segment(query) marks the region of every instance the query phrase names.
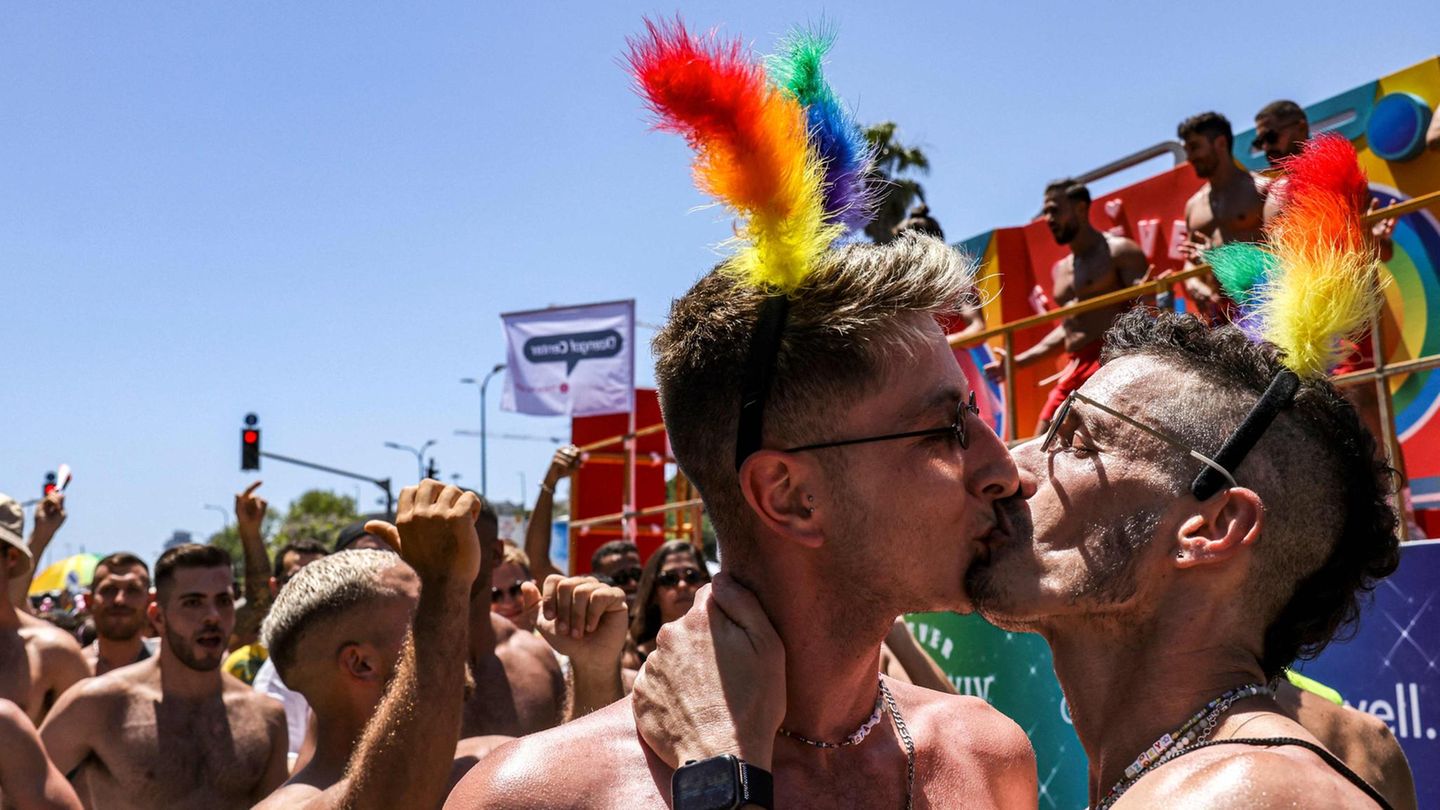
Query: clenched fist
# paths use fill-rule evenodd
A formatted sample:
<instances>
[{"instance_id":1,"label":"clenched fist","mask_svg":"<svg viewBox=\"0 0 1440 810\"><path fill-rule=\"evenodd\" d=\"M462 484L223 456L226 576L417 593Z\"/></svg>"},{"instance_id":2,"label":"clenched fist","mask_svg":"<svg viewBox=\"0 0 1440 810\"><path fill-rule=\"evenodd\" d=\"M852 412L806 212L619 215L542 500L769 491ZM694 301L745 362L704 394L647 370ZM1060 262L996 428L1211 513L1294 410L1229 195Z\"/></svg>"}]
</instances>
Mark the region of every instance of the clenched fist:
<instances>
[{"instance_id":1,"label":"clenched fist","mask_svg":"<svg viewBox=\"0 0 1440 810\"><path fill-rule=\"evenodd\" d=\"M237 522L237 529L241 536L252 535L259 538L264 517L268 507L267 501L255 493L263 482L257 480L236 496L234 510Z\"/></svg>"},{"instance_id":2,"label":"clenched fist","mask_svg":"<svg viewBox=\"0 0 1440 810\"><path fill-rule=\"evenodd\" d=\"M571 658L577 666L613 666L618 659L624 646L628 625L628 613L625 592L620 588L604 584L590 576L563 577L553 574L546 578L542 591L529 581L521 587L527 609L543 611L536 624L547 642L558 652Z\"/></svg>"},{"instance_id":3,"label":"clenched fist","mask_svg":"<svg viewBox=\"0 0 1440 810\"><path fill-rule=\"evenodd\" d=\"M446 582L450 587L461 588L468 592L479 571L481 551L475 524L482 508L478 495L426 478L418 485L404 488L400 494L396 525L381 521L369 521L365 531L383 539L398 551L401 557L413 567L423 582Z\"/></svg>"}]
</instances>

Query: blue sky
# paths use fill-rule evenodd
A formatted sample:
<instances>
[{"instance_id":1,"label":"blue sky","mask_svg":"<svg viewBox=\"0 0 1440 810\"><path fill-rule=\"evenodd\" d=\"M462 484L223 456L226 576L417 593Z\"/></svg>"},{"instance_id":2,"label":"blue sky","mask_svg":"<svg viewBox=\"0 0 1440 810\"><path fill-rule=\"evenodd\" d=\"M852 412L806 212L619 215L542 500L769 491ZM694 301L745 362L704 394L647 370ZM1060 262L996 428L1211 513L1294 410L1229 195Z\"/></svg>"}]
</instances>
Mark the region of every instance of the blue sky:
<instances>
[{"instance_id":1,"label":"blue sky","mask_svg":"<svg viewBox=\"0 0 1440 810\"><path fill-rule=\"evenodd\" d=\"M686 148L674 137L652 133L617 61L644 14L674 14L676 6L620 3L127 3L6 3L0 10L0 270L7 291L0 332L7 382L0 391L0 491L32 498L45 472L66 461L77 471L58 551L131 549L152 558L175 528L208 535L222 519L203 504L225 505L250 478L239 472L237 434L246 411L260 413L266 449L407 482L415 477L414 457L382 446L435 439L440 469L478 480L478 440L452 434L479 426L476 389L457 383L504 359L498 312L634 296L641 321L660 323L670 302L707 267L730 226L689 185ZM1070 4L687 3L679 8L693 27L720 26L766 52L791 24L826 18L840 30L829 76L863 121L897 120L903 139L925 147L935 169L925 180L933 210L953 239L1030 219L1046 180L1083 171L1173 135L1175 122L1196 111L1218 108L1244 129L1253 111L1278 96L1311 103L1439 52L1440 8L1430 0L1396 0L1381 14L1340 3L1308 4L1296 20L1279 4ZM490 442L490 494L531 499L552 445L496 439ZM349 481L266 461L263 492L280 504L317 485L356 495ZM492 431L564 436L567 422L490 412ZM649 355L640 353L639 379L650 382ZM378 491L359 485L366 506Z\"/></svg>"}]
</instances>

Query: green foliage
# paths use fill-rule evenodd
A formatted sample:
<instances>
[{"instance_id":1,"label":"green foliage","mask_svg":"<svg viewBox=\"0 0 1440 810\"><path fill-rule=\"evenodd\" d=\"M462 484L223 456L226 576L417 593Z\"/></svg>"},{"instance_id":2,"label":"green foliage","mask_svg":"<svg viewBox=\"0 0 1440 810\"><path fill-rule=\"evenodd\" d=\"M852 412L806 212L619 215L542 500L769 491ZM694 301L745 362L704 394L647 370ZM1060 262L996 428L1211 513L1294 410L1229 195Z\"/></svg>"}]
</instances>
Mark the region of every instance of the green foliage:
<instances>
[{"instance_id":1,"label":"green foliage","mask_svg":"<svg viewBox=\"0 0 1440 810\"><path fill-rule=\"evenodd\" d=\"M885 122L865 128L865 137L875 151L875 162L870 181L874 190L875 205L873 218L865 229L866 235L877 243L887 243L894 239L893 228L904 220L909 209L918 200L925 201L923 186L916 179L900 176L911 171L927 175L930 168L929 159L919 148L902 144L895 137L898 126L893 122Z\"/></svg>"},{"instance_id":2,"label":"green foliage","mask_svg":"<svg viewBox=\"0 0 1440 810\"><path fill-rule=\"evenodd\" d=\"M360 519L354 498L325 490L314 489L304 492L290 504L283 514L272 507L266 515L262 524L262 535L265 539L268 552L271 556L287 543L303 538L313 538L328 547L332 545L341 528ZM232 523L222 531L212 534L207 542L226 549L239 567L243 560L243 551L236 527Z\"/></svg>"}]
</instances>

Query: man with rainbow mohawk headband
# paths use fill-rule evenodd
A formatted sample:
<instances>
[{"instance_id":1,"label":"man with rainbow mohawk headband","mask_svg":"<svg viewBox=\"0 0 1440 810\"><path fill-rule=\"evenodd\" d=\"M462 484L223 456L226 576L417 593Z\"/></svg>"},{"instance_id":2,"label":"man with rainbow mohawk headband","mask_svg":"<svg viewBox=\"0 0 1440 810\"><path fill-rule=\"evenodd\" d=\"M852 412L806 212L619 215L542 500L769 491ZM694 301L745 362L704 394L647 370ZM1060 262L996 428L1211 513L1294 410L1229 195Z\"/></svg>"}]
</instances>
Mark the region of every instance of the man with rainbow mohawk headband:
<instances>
[{"instance_id":1,"label":"man with rainbow mohawk headband","mask_svg":"<svg viewBox=\"0 0 1440 810\"><path fill-rule=\"evenodd\" d=\"M1414 807L1413 787L1403 774L1378 790L1328 750L1274 701L1274 683L1295 659L1312 657L1358 618L1363 597L1399 564L1392 475L1352 407L1324 376L1339 355L1339 338L1362 328L1379 302L1380 277L1362 226L1366 184L1348 141L1319 138L1289 165L1288 200L1265 245L1234 245L1212 254L1218 275L1250 315L1242 325L1211 329L1189 315L1128 313L1107 333L1103 367L1064 403L1049 434L1014 449L1024 499L1001 500L998 511L1014 530L974 557L965 578L969 596L986 619L1008 629L1041 633L1048 641L1075 727L1088 756L1091 808ZM647 713L707 718L682 730L691 751L699 739L707 752L753 743L767 731L759 706L771 698L730 689L719 698L688 689L669 696L650 693L637 684L637 707ZM647 680L705 651L724 663L718 682L766 664L764 621L748 613L705 637L671 634L647 663Z\"/></svg>"},{"instance_id":2,"label":"man with rainbow mohawk headband","mask_svg":"<svg viewBox=\"0 0 1440 810\"><path fill-rule=\"evenodd\" d=\"M957 313L971 287L973 268L939 239L909 233L887 246L836 243L864 217L868 149L819 71L829 38L797 34L767 66L752 60L740 45L692 35L678 24L654 24L631 44L630 65L661 129L683 135L695 150L697 183L741 217L731 256L676 301L655 343L660 400L675 458L702 495L718 535L723 572L681 622L695 635L730 610L768 629L763 669L732 673L719 685L715 657L688 659L693 675L639 676L651 692L679 684L767 695L763 739L731 750L661 743L664 758L641 739L629 699L555 730L513 741L480 762L455 790L446 807L545 808L914 807L1035 808L1038 793L1033 752L1021 729L981 700L927 690L878 676L880 646L898 613L969 608L962 585L970 559L1007 532L995 505L1018 491L1018 474L1001 441L976 414L973 395L936 319ZM683 737L692 719L660 711L639 718L642 726Z\"/></svg>"}]
</instances>

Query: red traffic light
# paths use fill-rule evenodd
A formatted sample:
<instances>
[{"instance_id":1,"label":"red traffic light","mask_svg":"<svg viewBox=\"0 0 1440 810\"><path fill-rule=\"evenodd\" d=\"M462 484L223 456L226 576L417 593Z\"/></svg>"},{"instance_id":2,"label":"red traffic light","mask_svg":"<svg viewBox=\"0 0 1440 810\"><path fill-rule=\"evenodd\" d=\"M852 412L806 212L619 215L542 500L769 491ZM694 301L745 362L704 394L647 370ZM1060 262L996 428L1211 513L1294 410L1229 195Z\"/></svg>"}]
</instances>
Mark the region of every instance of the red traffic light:
<instances>
[{"instance_id":1,"label":"red traffic light","mask_svg":"<svg viewBox=\"0 0 1440 810\"><path fill-rule=\"evenodd\" d=\"M244 430L242 438L243 442L247 444L254 444L258 442L259 435L257 430Z\"/></svg>"}]
</instances>

